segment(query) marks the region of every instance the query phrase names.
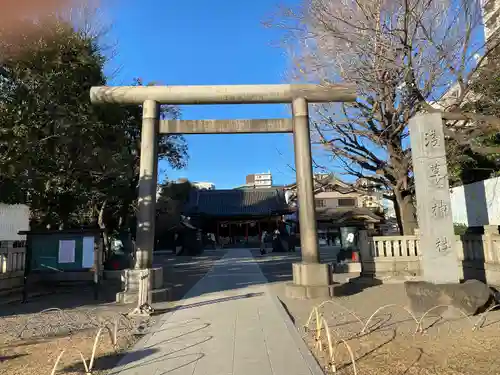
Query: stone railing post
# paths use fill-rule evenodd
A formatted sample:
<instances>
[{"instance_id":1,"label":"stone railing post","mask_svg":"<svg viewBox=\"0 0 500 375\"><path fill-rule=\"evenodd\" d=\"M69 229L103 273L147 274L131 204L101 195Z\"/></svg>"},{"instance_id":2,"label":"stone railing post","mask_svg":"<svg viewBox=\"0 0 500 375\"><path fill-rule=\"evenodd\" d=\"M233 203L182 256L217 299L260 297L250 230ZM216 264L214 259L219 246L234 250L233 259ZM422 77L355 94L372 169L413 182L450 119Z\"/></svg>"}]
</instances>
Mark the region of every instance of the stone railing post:
<instances>
[{"instance_id":1,"label":"stone railing post","mask_svg":"<svg viewBox=\"0 0 500 375\"><path fill-rule=\"evenodd\" d=\"M488 226L484 226L483 244L484 258L484 263L494 263L499 261L499 254L495 254L493 243L493 236L497 236L500 234L499 231L498 226L490 225L486 225Z\"/></svg>"},{"instance_id":2,"label":"stone railing post","mask_svg":"<svg viewBox=\"0 0 500 375\"><path fill-rule=\"evenodd\" d=\"M370 259L371 255L370 246L370 239L368 235L368 230L360 230L358 233L359 246L360 254L360 259L361 261Z\"/></svg>"},{"instance_id":3,"label":"stone railing post","mask_svg":"<svg viewBox=\"0 0 500 375\"><path fill-rule=\"evenodd\" d=\"M360 259L359 259L361 266L361 275L365 275L367 273L366 266L366 262L372 260L372 256L370 246L370 238L368 235L368 230L361 230L358 232L358 236L360 255Z\"/></svg>"}]
</instances>

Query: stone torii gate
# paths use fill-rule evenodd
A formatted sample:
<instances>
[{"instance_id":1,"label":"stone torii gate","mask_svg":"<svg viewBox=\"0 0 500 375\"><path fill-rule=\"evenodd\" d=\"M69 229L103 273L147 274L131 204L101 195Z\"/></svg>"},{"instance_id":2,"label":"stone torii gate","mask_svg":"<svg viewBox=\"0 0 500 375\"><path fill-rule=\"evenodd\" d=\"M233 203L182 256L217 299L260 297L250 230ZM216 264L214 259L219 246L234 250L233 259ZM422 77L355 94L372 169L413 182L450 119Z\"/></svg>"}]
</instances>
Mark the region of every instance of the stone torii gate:
<instances>
[{"instance_id":1,"label":"stone torii gate","mask_svg":"<svg viewBox=\"0 0 500 375\"><path fill-rule=\"evenodd\" d=\"M137 298L139 278L143 270L149 270L149 285L148 302L155 298L155 290L161 290L162 269L152 269L154 241L155 211L157 180L157 136L160 132L164 134L223 133L270 133L293 132L298 193L302 262L293 265L293 282L287 285L288 294L292 297L302 298L317 297L327 297L332 295L332 271L329 265L320 263L316 225L308 107L308 103L331 102L350 102L356 99L354 87L339 85L326 86L310 84L293 85L287 84L271 85L190 86L146 86L92 87L89 95L93 104L113 103L127 105L143 105L143 121L142 126L139 194L139 207L137 215L136 254L135 269L126 271L125 291L121 300L127 302ZM179 120L159 120L160 105L227 104L274 104L292 103L293 119L254 120L203 120L199 121Z\"/></svg>"}]
</instances>

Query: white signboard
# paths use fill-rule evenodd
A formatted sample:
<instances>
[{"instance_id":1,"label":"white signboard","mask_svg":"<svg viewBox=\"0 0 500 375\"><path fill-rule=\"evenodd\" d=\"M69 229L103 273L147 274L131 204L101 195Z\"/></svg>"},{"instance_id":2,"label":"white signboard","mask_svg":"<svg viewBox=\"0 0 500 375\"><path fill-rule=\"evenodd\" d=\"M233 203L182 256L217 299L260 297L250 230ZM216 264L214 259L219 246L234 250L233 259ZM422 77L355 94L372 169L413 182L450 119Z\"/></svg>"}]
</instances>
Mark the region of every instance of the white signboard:
<instances>
[{"instance_id":1,"label":"white signboard","mask_svg":"<svg viewBox=\"0 0 500 375\"><path fill-rule=\"evenodd\" d=\"M75 240L61 240L60 239L59 244L58 263L74 263L75 261Z\"/></svg>"},{"instance_id":2,"label":"white signboard","mask_svg":"<svg viewBox=\"0 0 500 375\"><path fill-rule=\"evenodd\" d=\"M83 239L82 264L82 268L92 268L94 265L94 237L84 237Z\"/></svg>"}]
</instances>

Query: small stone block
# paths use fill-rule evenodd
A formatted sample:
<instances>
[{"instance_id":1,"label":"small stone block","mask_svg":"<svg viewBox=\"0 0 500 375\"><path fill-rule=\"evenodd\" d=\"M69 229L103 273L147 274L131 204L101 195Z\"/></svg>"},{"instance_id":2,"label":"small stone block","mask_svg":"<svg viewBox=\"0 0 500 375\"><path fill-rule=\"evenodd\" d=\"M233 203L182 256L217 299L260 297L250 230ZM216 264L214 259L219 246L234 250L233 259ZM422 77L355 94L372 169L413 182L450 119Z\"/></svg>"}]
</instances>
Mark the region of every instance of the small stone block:
<instances>
[{"instance_id":1,"label":"small stone block","mask_svg":"<svg viewBox=\"0 0 500 375\"><path fill-rule=\"evenodd\" d=\"M285 284L285 294L288 298L295 299L306 299L329 298L335 296L335 288L341 284L321 285L312 286L298 285L290 282Z\"/></svg>"},{"instance_id":2,"label":"small stone block","mask_svg":"<svg viewBox=\"0 0 500 375\"><path fill-rule=\"evenodd\" d=\"M362 269L361 267L361 263L357 262L353 262L353 263L340 264L336 264L334 267L334 272L337 273L361 273Z\"/></svg>"},{"instance_id":3,"label":"small stone block","mask_svg":"<svg viewBox=\"0 0 500 375\"><path fill-rule=\"evenodd\" d=\"M298 285L311 286L327 286L332 284L332 267L330 264L314 263L293 263L293 280L294 284Z\"/></svg>"},{"instance_id":4,"label":"small stone block","mask_svg":"<svg viewBox=\"0 0 500 375\"><path fill-rule=\"evenodd\" d=\"M124 291L137 292L139 288L139 283L141 275L143 275L144 270L136 269L126 269L121 271L121 277ZM159 289L163 287L163 268L161 267L154 268L148 269L149 273L149 289Z\"/></svg>"},{"instance_id":5,"label":"small stone block","mask_svg":"<svg viewBox=\"0 0 500 375\"><path fill-rule=\"evenodd\" d=\"M171 288L160 288L162 289L157 289L149 291L149 297L152 303L156 303L169 301L171 296ZM116 302L119 303L124 304L137 303L138 299L138 292L124 292L120 292L116 294Z\"/></svg>"}]
</instances>

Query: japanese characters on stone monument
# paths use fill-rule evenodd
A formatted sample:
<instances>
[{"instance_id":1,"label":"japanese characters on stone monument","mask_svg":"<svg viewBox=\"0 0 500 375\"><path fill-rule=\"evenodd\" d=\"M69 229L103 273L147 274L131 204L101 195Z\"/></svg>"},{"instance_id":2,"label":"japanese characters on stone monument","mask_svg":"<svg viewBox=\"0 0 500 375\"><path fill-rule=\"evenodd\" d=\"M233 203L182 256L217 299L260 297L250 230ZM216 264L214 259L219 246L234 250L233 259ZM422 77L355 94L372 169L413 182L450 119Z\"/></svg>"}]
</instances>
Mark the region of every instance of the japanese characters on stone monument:
<instances>
[{"instance_id":1,"label":"japanese characters on stone monument","mask_svg":"<svg viewBox=\"0 0 500 375\"><path fill-rule=\"evenodd\" d=\"M418 115L411 119L409 124L417 204L417 213L420 232L420 249L422 256L422 266L423 276L426 281L437 283L459 283L460 275L458 258L454 248L455 237L452 218L445 145L442 117L439 113L428 114Z\"/></svg>"}]
</instances>

